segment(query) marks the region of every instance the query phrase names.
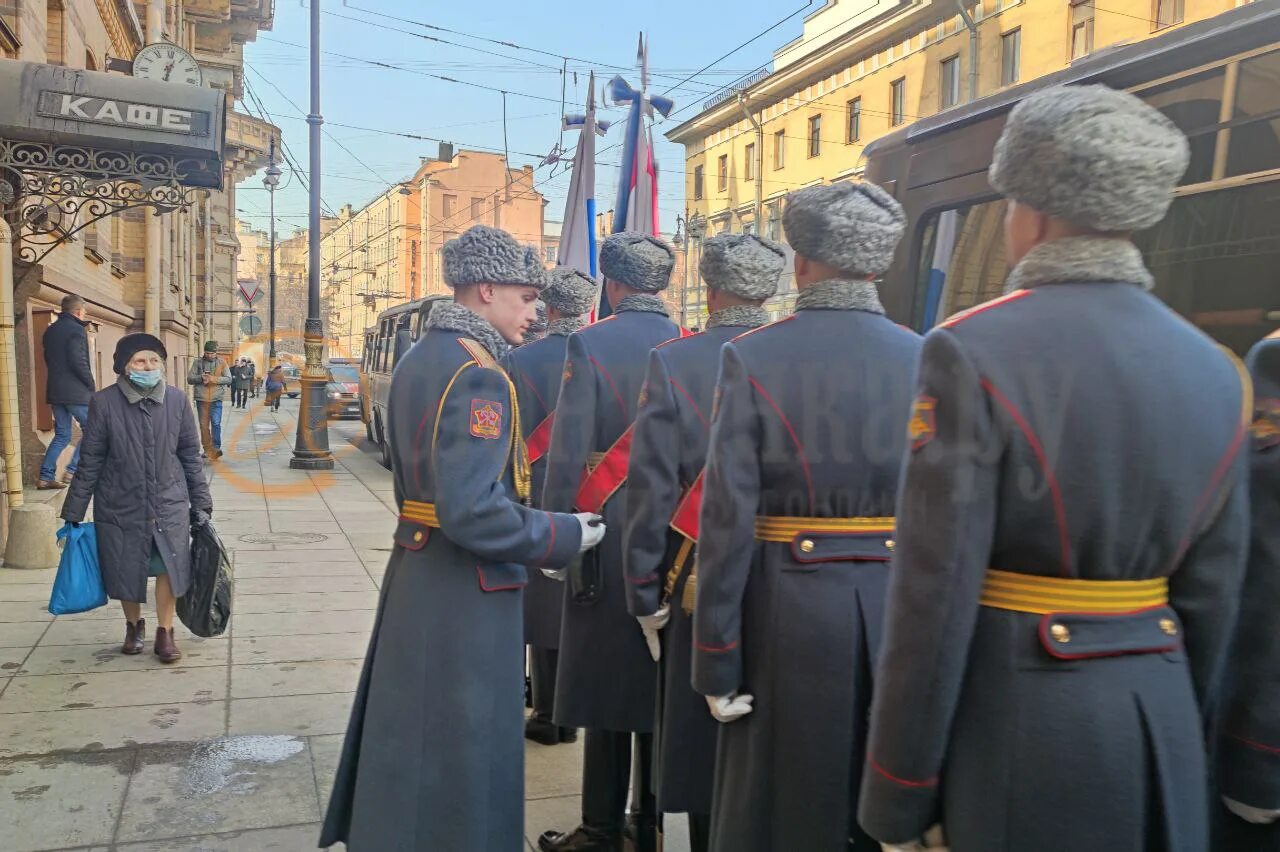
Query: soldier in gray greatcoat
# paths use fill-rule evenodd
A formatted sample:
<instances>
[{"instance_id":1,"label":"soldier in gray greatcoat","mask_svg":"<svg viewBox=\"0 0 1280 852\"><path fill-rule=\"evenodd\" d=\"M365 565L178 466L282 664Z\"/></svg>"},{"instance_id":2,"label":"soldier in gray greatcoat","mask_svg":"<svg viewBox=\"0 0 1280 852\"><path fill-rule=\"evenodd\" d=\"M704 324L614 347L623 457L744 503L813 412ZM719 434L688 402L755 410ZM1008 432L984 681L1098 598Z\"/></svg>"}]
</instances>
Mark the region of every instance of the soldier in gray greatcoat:
<instances>
[{"instance_id":1,"label":"soldier in gray greatcoat","mask_svg":"<svg viewBox=\"0 0 1280 852\"><path fill-rule=\"evenodd\" d=\"M658 809L665 813L688 813L691 852L705 852L708 846L717 727L702 697L691 689L692 608L696 586L697 522L720 348L726 341L769 321L762 303L776 292L786 255L782 246L753 235L723 235L705 241L699 268L706 285L710 314L704 332L668 342L652 350L633 437L623 544L629 611L638 617L660 667L655 742L655 774Z\"/></svg>"},{"instance_id":2,"label":"soldier in gray greatcoat","mask_svg":"<svg viewBox=\"0 0 1280 852\"><path fill-rule=\"evenodd\" d=\"M1132 95L1099 86L1054 87L1032 95L1013 108L995 151L989 180L1008 200L1004 239L1011 269L1004 296L955 316L931 332L924 343L897 514L896 547L860 809L862 828L882 842L916 848L937 843L936 825L952 852L1088 850L1092 852L1201 852L1209 846L1207 771L1201 717L1218 689L1238 605L1247 547L1247 376L1237 360L1147 291L1154 282L1129 234L1162 220L1188 162L1188 142L1168 118Z\"/></svg>"},{"instance_id":3,"label":"soldier in gray greatcoat","mask_svg":"<svg viewBox=\"0 0 1280 852\"><path fill-rule=\"evenodd\" d=\"M1214 849L1229 852L1237 850L1280 850L1280 631L1276 630L1277 606L1280 602L1280 331L1255 345L1246 359L1254 382L1254 417L1251 427L1251 545L1239 628L1232 653L1225 704L1218 728L1217 781L1224 805L1218 809Z\"/></svg>"},{"instance_id":4,"label":"soldier in gray greatcoat","mask_svg":"<svg viewBox=\"0 0 1280 852\"><path fill-rule=\"evenodd\" d=\"M560 267L548 273L549 283L540 300L546 305L545 336L512 350L505 363L516 389L533 478L533 505L540 505L547 464L546 459L569 335L586 325L586 316L596 304L600 287L593 279L570 267ZM564 593L563 586L540 571L531 572L524 599L525 641L529 647L533 713L526 723L525 738L547 745L577 741L577 729L555 725L552 720L560 628Z\"/></svg>"},{"instance_id":5,"label":"soldier in gray greatcoat","mask_svg":"<svg viewBox=\"0 0 1280 852\"><path fill-rule=\"evenodd\" d=\"M517 851L524 848L522 702L522 591L527 581L526 566L561 566L603 536L597 517L549 513L527 507L530 478L511 381L498 363L534 318L534 302L546 279L535 253L498 230L478 225L443 247L444 278L455 291L455 301L432 312L425 334L406 354L394 374L389 415L395 491L400 519L320 841L322 847L344 840L352 852Z\"/></svg>"},{"instance_id":6,"label":"soldier in gray greatcoat","mask_svg":"<svg viewBox=\"0 0 1280 852\"><path fill-rule=\"evenodd\" d=\"M840 852L877 849L854 823L860 771L893 531L893 507L920 338L886 317L873 279L888 267L905 225L903 210L884 190L871 184L843 183L801 190L789 196L782 225L794 251L798 296L794 316L737 337L722 347L700 517L692 683L721 725L716 766L710 847L715 852Z\"/></svg>"},{"instance_id":7,"label":"soldier in gray greatcoat","mask_svg":"<svg viewBox=\"0 0 1280 852\"><path fill-rule=\"evenodd\" d=\"M582 825L569 833L547 831L538 839L541 852L582 852L621 849L634 738L640 741L634 794L639 852L652 852L656 844L657 814L649 776L657 670L633 618L627 612L621 538L627 489L626 479L631 430L650 349L681 334L658 294L669 285L675 254L663 241L636 233L618 233L607 238L600 249L600 265L613 315L570 335L548 458L543 506L553 510L601 511L610 529L600 547L585 556L567 576L561 632L554 713L557 724L585 728Z\"/></svg>"}]
</instances>

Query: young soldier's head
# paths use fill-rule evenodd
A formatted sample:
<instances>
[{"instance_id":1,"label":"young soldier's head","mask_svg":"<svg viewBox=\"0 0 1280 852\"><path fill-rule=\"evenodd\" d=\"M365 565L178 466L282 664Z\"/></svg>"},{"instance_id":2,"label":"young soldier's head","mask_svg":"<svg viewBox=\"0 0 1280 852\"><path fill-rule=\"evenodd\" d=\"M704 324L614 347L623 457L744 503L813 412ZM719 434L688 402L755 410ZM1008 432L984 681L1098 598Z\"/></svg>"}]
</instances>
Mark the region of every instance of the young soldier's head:
<instances>
[{"instance_id":1,"label":"young soldier's head","mask_svg":"<svg viewBox=\"0 0 1280 852\"><path fill-rule=\"evenodd\" d=\"M675 260L674 252L666 243L656 238L633 232L624 232L610 235L600 247L599 266L605 280L605 291L611 305L615 306L628 295L643 294L657 294L668 287Z\"/></svg>"},{"instance_id":2,"label":"young soldier's head","mask_svg":"<svg viewBox=\"0 0 1280 852\"><path fill-rule=\"evenodd\" d=\"M775 294L785 262L785 249L780 245L753 235L736 234L723 234L707 239L703 245L699 271L707 286L707 306L710 314L735 306L761 306L763 302Z\"/></svg>"},{"instance_id":3,"label":"young soldier's head","mask_svg":"<svg viewBox=\"0 0 1280 852\"><path fill-rule=\"evenodd\" d=\"M1128 239L1132 232L1152 226L1164 217L1173 198L1174 189L1189 164L1189 147L1185 136L1165 115L1134 96L1099 85L1055 87L1033 94L1013 109L996 147L989 173L990 184L1009 200L1005 222L1007 261L1012 267L1038 245L1066 237L1093 236Z\"/></svg>"},{"instance_id":4,"label":"young soldier's head","mask_svg":"<svg viewBox=\"0 0 1280 852\"><path fill-rule=\"evenodd\" d=\"M489 322L508 343L518 346L528 328L537 320L536 303L546 284L546 275L535 249L521 245L505 231L478 224L443 246L442 261L444 282L454 289L455 301Z\"/></svg>"},{"instance_id":5,"label":"young soldier's head","mask_svg":"<svg viewBox=\"0 0 1280 852\"><path fill-rule=\"evenodd\" d=\"M875 184L842 182L834 184L806 188L789 194L783 217L783 225L786 238L796 254L794 265L797 289L802 289L825 280L836 279L872 280L888 269L905 227L906 217L900 205L886 192Z\"/></svg>"},{"instance_id":6,"label":"young soldier's head","mask_svg":"<svg viewBox=\"0 0 1280 852\"><path fill-rule=\"evenodd\" d=\"M547 307L547 317L549 325L558 321L576 319L587 314L596 306L599 292L599 285L590 277L571 267L557 267L548 273L549 284L541 296Z\"/></svg>"}]
</instances>

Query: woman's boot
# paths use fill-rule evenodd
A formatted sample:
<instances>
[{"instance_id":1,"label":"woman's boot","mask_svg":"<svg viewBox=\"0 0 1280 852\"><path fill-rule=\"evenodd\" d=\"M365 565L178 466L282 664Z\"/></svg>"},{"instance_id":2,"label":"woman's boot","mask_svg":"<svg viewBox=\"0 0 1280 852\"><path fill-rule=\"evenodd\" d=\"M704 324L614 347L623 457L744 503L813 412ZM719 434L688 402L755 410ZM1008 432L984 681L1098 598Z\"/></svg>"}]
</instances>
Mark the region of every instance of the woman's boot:
<instances>
[{"instance_id":1,"label":"woman's boot","mask_svg":"<svg viewBox=\"0 0 1280 852\"><path fill-rule=\"evenodd\" d=\"M178 649L174 640L172 628L168 629L157 627L156 634L154 652L161 662L167 664L175 662L181 658L182 654Z\"/></svg>"},{"instance_id":2,"label":"woman's boot","mask_svg":"<svg viewBox=\"0 0 1280 852\"><path fill-rule=\"evenodd\" d=\"M136 623L131 623L127 621L126 634L121 650L124 655L135 655L140 653L144 650L145 634L145 620L140 617Z\"/></svg>"}]
</instances>

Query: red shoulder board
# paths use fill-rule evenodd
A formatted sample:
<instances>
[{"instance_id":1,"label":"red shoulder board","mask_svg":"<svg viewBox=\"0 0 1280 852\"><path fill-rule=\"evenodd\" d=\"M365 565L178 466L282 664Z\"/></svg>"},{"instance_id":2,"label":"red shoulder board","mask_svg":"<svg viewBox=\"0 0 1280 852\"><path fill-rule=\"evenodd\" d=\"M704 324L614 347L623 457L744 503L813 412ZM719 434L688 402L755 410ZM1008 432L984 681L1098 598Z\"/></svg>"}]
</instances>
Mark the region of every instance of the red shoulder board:
<instances>
[{"instance_id":1,"label":"red shoulder board","mask_svg":"<svg viewBox=\"0 0 1280 852\"><path fill-rule=\"evenodd\" d=\"M1032 295L1033 290L1021 289L956 313L938 325L939 328L951 328L970 318L988 310Z\"/></svg>"},{"instance_id":2,"label":"red shoulder board","mask_svg":"<svg viewBox=\"0 0 1280 852\"><path fill-rule=\"evenodd\" d=\"M795 319L795 313L766 324L747 331L732 338L729 342L736 342L745 338L755 333Z\"/></svg>"}]
</instances>

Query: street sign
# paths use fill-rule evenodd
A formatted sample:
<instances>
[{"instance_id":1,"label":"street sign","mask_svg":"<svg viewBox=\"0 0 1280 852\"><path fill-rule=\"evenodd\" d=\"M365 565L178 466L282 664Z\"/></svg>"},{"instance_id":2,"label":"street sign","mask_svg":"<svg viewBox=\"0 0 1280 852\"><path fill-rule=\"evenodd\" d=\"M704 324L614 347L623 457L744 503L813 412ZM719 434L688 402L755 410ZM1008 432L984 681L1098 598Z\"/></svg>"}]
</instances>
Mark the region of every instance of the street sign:
<instances>
[{"instance_id":1,"label":"street sign","mask_svg":"<svg viewBox=\"0 0 1280 852\"><path fill-rule=\"evenodd\" d=\"M261 319L255 315L250 314L243 317L240 322L240 330L245 336L252 337L261 333L263 328L263 323Z\"/></svg>"},{"instance_id":2,"label":"street sign","mask_svg":"<svg viewBox=\"0 0 1280 852\"><path fill-rule=\"evenodd\" d=\"M241 281L238 285L239 292L245 303L251 306L255 304L261 300L264 294L261 288L256 282L250 281Z\"/></svg>"}]
</instances>

